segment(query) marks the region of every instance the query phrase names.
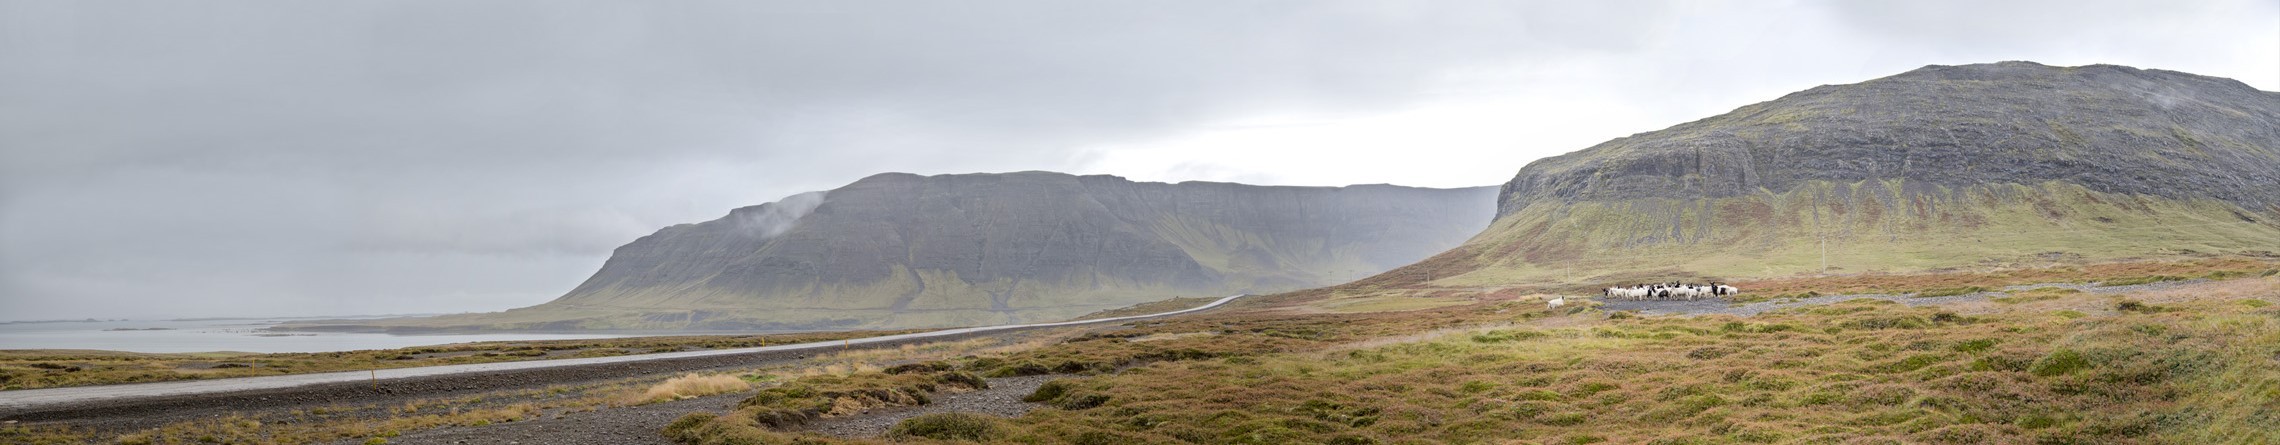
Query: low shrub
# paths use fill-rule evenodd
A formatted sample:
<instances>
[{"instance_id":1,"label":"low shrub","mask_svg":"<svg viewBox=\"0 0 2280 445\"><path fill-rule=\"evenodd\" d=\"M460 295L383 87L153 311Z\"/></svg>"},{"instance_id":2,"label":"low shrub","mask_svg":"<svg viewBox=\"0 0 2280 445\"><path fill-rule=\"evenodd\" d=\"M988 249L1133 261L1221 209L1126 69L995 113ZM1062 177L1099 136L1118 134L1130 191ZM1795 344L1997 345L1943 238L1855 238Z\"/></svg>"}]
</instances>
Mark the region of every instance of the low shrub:
<instances>
[{"instance_id":1,"label":"low shrub","mask_svg":"<svg viewBox=\"0 0 2280 445\"><path fill-rule=\"evenodd\" d=\"M1985 351L1993 347L1997 341L1993 339L1974 339L1956 343L1951 349L1957 352L1970 353L1975 353Z\"/></svg>"},{"instance_id":2,"label":"low shrub","mask_svg":"<svg viewBox=\"0 0 2280 445\"><path fill-rule=\"evenodd\" d=\"M2098 284L2102 286L2119 286L2138 285L2172 281L2182 281L2188 279L2184 277L2169 275L2154 275L2152 276L2146 276L2115 279L2100 281Z\"/></svg>"},{"instance_id":3,"label":"low shrub","mask_svg":"<svg viewBox=\"0 0 2280 445\"><path fill-rule=\"evenodd\" d=\"M1912 296L1920 298L1956 296L1986 292L1987 288L1976 286L1933 289L1918 292Z\"/></svg>"},{"instance_id":4,"label":"low shrub","mask_svg":"<svg viewBox=\"0 0 2280 445\"><path fill-rule=\"evenodd\" d=\"M2212 280L2226 280L2254 276L2258 273L2257 272L2245 270L2219 270L2201 276L2201 278Z\"/></svg>"},{"instance_id":5,"label":"low shrub","mask_svg":"<svg viewBox=\"0 0 2280 445\"><path fill-rule=\"evenodd\" d=\"M951 364L937 361L932 362L912 363L893 366L881 371L887 374L893 374L897 375L901 374L924 373L949 371L955 368Z\"/></svg>"},{"instance_id":6,"label":"low shrub","mask_svg":"<svg viewBox=\"0 0 2280 445\"><path fill-rule=\"evenodd\" d=\"M1051 380L1040 385L1038 389L1020 399L1025 402L1039 403L1057 399L1068 393L1072 385L1068 380Z\"/></svg>"},{"instance_id":7,"label":"low shrub","mask_svg":"<svg viewBox=\"0 0 2280 445\"><path fill-rule=\"evenodd\" d=\"M2071 349L2061 348L2054 351L2033 363L2027 370L2034 375L2048 377L2068 374L2086 368L2090 367L2090 362L2080 353Z\"/></svg>"},{"instance_id":8,"label":"low shrub","mask_svg":"<svg viewBox=\"0 0 2280 445\"><path fill-rule=\"evenodd\" d=\"M2074 288L2052 287L2039 287L2032 289L2008 292L2006 296L1993 298L1989 301L2007 304L2013 304L2056 299L2071 295L2081 294L2083 292Z\"/></svg>"},{"instance_id":9,"label":"low shrub","mask_svg":"<svg viewBox=\"0 0 2280 445\"><path fill-rule=\"evenodd\" d=\"M1587 418L1585 414L1577 412L1563 412L1540 417L1537 421L1546 425L1557 426L1570 426L1579 425L1585 422Z\"/></svg>"},{"instance_id":10,"label":"low shrub","mask_svg":"<svg viewBox=\"0 0 2280 445\"><path fill-rule=\"evenodd\" d=\"M1000 419L986 415L961 412L946 412L921 415L900 421L888 431L887 436L894 438L910 438L914 437L938 440L991 441L1003 439L1007 434L1007 430Z\"/></svg>"},{"instance_id":11,"label":"low shrub","mask_svg":"<svg viewBox=\"0 0 2280 445\"><path fill-rule=\"evenodd\" d=\"M1034 362L1024 361L1019 363L1008 364L999 366L986 372L987 376L1000 378L1054 374L1053 368Z\"/></svg>"},{"instance_id":12,"label":"low shrub","mask_svg":"<svg viewBox=\"0 0 2280 445\"><path fill-rule=\"evenodd\" d=\"M1052 402L1053 406L1060 409L1073 411L1090 409L1101 406L1111 400L1111 396L1103 394L1070 394L1059 398Z\"/></svg>"},{"instance_id":13,"label":"low shrub","mask_svg":"<svg viewBox=\"0 0 2280 445\"><path fill-rule=\"evenodd\" d=\"M1497 343L1526 340L1546 337L1548 334L1534 330L1504 329L1478 333L1471 336L1472 341L1478 343Z\"/></svg>"},{"instance_id":14,"label":"low shrub","mask_svg":"<svg viewBox=\"0 0 2280 445\"><path fill-rule=\"evenodd\" d=\"M1688 358L1699 360L1707 360L1721 358L1734 352L1732 349L1719 347L1702 347L1691 350L1684 355Z\"/></svg>"},{"instance_id":15,"label":"low shrub","mask_svg":"<svg viewBox=\"0 0 2280 445\"><path fill-rule=\"evenodd\" d=\"M974 373L963 371L944 371L934 375L936 382L955 388L968 389L988 389L989 385L986 379Z\"/></svg>"},{"instance_id":16,"label":"low shrub","mask_svg":"<svg viewBox=\"0 0 2280 445\"><path fill-rule=\"evenodd\" d=\"M669 436L674 436L681 432L690 430L718 418L716 414L701 411L686 414L668 424L664 429L665 434Z\"/></svg>"},{"instance_id":17,"label":"low shrub","mask_svg":"<svg viewBox=\"0 0 2280 445\"><path fill-rule=\"evenodd\" d=\"M1840 326L1850 329L1881 330L1886 329L1919 329L1927 327L1931 324L1922 317L1910 315L1899 315L1897 316L1879 316L1855 319L1844 322Z\"/></svg>"}]
</instances>

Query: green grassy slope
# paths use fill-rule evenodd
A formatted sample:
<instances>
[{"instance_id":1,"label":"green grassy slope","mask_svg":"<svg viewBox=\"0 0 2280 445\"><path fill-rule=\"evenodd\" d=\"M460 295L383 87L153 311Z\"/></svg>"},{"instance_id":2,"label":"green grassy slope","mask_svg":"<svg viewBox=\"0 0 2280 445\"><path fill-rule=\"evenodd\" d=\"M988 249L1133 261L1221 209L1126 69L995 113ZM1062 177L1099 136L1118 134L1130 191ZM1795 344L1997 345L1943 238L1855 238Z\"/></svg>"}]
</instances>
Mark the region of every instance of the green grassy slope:
<instances>
[{"instance_id":1,"label":"green grassy slope","mask_svg":"<svg viewBox=\"0 0 2280 445\"><path fill-rule=\"evenodd\" d=\"M1932 188L1926 193L1904 193L1898 180L1844 184L1823 182L1781 193L1693 200L1645 199L1534 206L1502 219L1452 255L1467 265L1463 273L1436 278L1435 284L1463 286L1524 282L1597 283L1642 276L1770 277L1808 273L1907 272L1960 267L2093 261L2203 254L2267 255L2280 250L2280 218L2248 216L2225 202L2102 193L2060 181L2031 186L2011 184L1960 189Z\"/></svg>"},{"instance_id":2,"label":"green grassy slope","mask_svg":"<svg viewBox=\"0 0 2280 445\"><path fill-rule=\"evenodd\" d=\"M1545 282L1604 283L1688 277L1742 279L1813 273L1901 272L1982 266L2216 254L2262 255L2280 251L2280 95L2226 79L2115 66L2051 67L2023 61L1992 64L1930 67L1855 84L1818 87L1704 119L1614 140L1526 165L1501 191L1498 220L1465 246L1398 273L1432 273L1437 285L1476 286Z\"/></svg>"}]
</instances>

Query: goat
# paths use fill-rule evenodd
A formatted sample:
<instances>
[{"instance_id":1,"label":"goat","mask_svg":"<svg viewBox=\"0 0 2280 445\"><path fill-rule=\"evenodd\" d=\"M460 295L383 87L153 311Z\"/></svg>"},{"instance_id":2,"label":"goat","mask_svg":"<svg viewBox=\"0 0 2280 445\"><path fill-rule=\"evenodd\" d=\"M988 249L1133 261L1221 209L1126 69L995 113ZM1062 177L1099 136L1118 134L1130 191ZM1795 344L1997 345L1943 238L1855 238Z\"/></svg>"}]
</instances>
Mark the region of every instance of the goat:
<instances>
[{"instance_id":1,"label":"goat","mask_svg":"<svg viewBox=\"0 0 2280 445\"><path fill-rule=\"evenodd\" d=\"M1693 300L1731 295L1739 293L1738 288L1720 283L1712 283L1705 285L1698 285L1679 282L1669 282L1638 285L1625 287L1611 287L1603 289L1603 295L1611 299L1646 300L1650 299L1661 300Z\"/></svg>"}]
</instances>

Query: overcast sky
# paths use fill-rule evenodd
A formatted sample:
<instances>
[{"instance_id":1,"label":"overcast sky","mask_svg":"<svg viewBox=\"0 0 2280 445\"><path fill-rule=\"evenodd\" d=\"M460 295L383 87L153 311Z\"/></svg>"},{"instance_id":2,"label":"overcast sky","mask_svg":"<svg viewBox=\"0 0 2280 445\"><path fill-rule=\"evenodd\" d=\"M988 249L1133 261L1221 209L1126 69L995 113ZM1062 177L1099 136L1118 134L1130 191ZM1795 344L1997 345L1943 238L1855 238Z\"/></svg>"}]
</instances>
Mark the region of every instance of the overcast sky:
<instances>
[{"instance_id":1,"label":"overcast sky","mask_svg":"<svg viewBox=\"0 0 2280 445\"><path fill-rule=\"evenodd\" d=\"M2280 1L1555 1L814 1L810 2L390 1L0 1L0 320L102 317L150 318L489 311L542 303L575 286L617 246L666 225L715 219L729 210L886 172L947 173L1049 170L1163 181L1207 180L1299 185L1379 183L1443 187L1499 184L1531 160L1715 114L1819 84L1852 83L1928 65L2024 60L2060 65L2111 63L2235 78L2264 90L2280 90Z\"/></svg>"}]
</instances>

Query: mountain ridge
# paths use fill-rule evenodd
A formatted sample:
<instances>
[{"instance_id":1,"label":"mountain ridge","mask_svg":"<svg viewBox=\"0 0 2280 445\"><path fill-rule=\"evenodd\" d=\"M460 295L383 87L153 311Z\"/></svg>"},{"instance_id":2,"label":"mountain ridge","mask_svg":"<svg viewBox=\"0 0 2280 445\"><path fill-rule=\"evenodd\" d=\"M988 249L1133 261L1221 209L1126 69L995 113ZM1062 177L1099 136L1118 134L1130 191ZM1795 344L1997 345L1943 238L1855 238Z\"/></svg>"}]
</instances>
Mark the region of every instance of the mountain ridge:
<instances>
[{"instance_id":1,"label":"mountain ridge","mask_svg":"<svg viewBox=\"0 0 2280 445\"><path fill-rule=\"evenodd\" d=\"M2232 79L2110 65L2052 67L2028 61L1929 67L1852 84L1819 86L1668 128L1630 135L1530 163L1499 189L1498 220L1483 234L1435 261L1449 285L1478 285L1542 279L1574 283L1652 276L1750 277L1838 271L1905 271L2030 261L2040 256L2090 260L2196 253L2245 253L2280 249L2280 145L2280 93L2260 91ZM1657 250L1693 249L1687 254L1655 254ZM1599 270L1571 276L1577 265Z\"/></svg>"},{"instance_id":2,"label":"mountain ridge","mask_svg":"<svg viewBox=\"0 0 2280 445\"><path fill-rule=\"evenodd\" d=\"M1114 176L1027 171L955 175L875 174L829 191L804 193L774 202L737 208L714 220L669 226L619 247L595 274L553 302L499 313L443 317L400 323L407 328L572 330L577 329L683 329L770 330L931 327L1055 320L1169 297L1281 291L1331 284L1399 266L1455 246L1487 225L1493 214L1494 187L1439 189L1384 185L1328 187L1261 186L1203 181L1172 183L1133 181Z\"/></svg>"},{"instance_id":3,"label":"mountain ridge","mask_svg":"<svg viewBox=\"0 0 2280 445\"><path fill-rule=\"evenodd\" d=\"M1929 152L1919 161L1933 163L1909 172L1911 158L1892 163L1867 150L1850 150L1838 154L1886 162L1851 166L1827 164L1823 174L1798 178L1760 175L1757 161L1780 153L1745 153L1750 138L1802 137L1822 140L1772 141L1769 145L1821 144L1825 148L1931 148L1950 146L1973 135L1955 133L2017 128L1978 128L1985 121L1967 121L1954 115L1924 116L1921 103L1872 102L1861 96L1880 96L1887 101L1935 98L1966 103L1936 105L1939 112L1970 113L1975 120L1998 111L2078 110L2085 107L2064 104L2011 102L2023 96L1970 96L1987 86L1968 83L2001 82L1993 87L2082 88L2087 85L2061 85L2057 82L2102 83L2112 88L2130 87L2132 95L2172 103L2162 111L2179 109L2179 98L2204 98L2212 96L2178 88L2180 81L2221 86L2229 94L2209 112L2241 111L2266 124L2259 126L2206 126L2187 132L2154 135L2182 138L2181 144L2207 144L2188 135L2219 134L2229 143L2248 136L2265 143L2245 145L2260 150L2258 162L2279 155L2269 141L2280 140L2280 106L2272 105L2280 93L2258 91L2239 81L2177 72L2102 65L2062 68L2021 61L1955 66L1936 65L1854 84L1819 86L1702 119L1611 140L1577 151L1532 162L1502 188L1499 215L1507 215L1542 191L1566 192L1565 197L1621 198L1697 196L1730 196L1763 186L1781 193L1796 179L1856 180L1907 177L1945 185L2012 181L1965 175L1925 176L1962 159ZM2218 166L2258 167L2241 180L2262 184L2250 191L2218 184L2121 181L2137 176L2149 179L2190 179L2190 175L2133 175L2111 170L2078 171L2098 167L2162 167L2161 163L2098 163L2066 158L2081 152L2054 152L2048 163L2020 171L2037 173L2032 179L2051 179L2054 169L2102 192L2159 194L2185 190L2217 190L2228 200L2255 205L2280 204L2280 167L2266 162L2211 163ZM1714 182L1643 181L1631 187L1591 186L1572 179L1549 178L1580 161L1627 161L1621 155L1668 148L1673 143L1710 151L1686 160L1713 163L1706 169L1660 163L1620 162L1593 170L1603 175L1608 169L1631 178L1690 173ZM2101 133L2081 134L2065 128L2067 116L2031 116L2061 127L2042 132L2021 131L2009 134L2031 139L1998 143L2050 142L2046 146L2108 146L2130 141L2090 140ZM1870 113L1882 118L1936 120L1962 125L1944 126L1939 134L1921 133L1905 136L1890 125L1867 124L1850 113ZM1859 129L1861 134L1785 131L1776 125L1841 124L1834 130ZM1901 112L1858 107L1900 105ZM2072 76L2048 76L2053 71L2086 73ZM2024 96L2042 102L2074 99ZM1930 87L1952 90L1924 92L1906 90ZM2115 76L2127 77L2131 85L2120 85ZM2127 100L2131 97L2107 97L2108 101ZM1957 173L1988 173L1965 169Z\"/></svg>"}]
</instances>

